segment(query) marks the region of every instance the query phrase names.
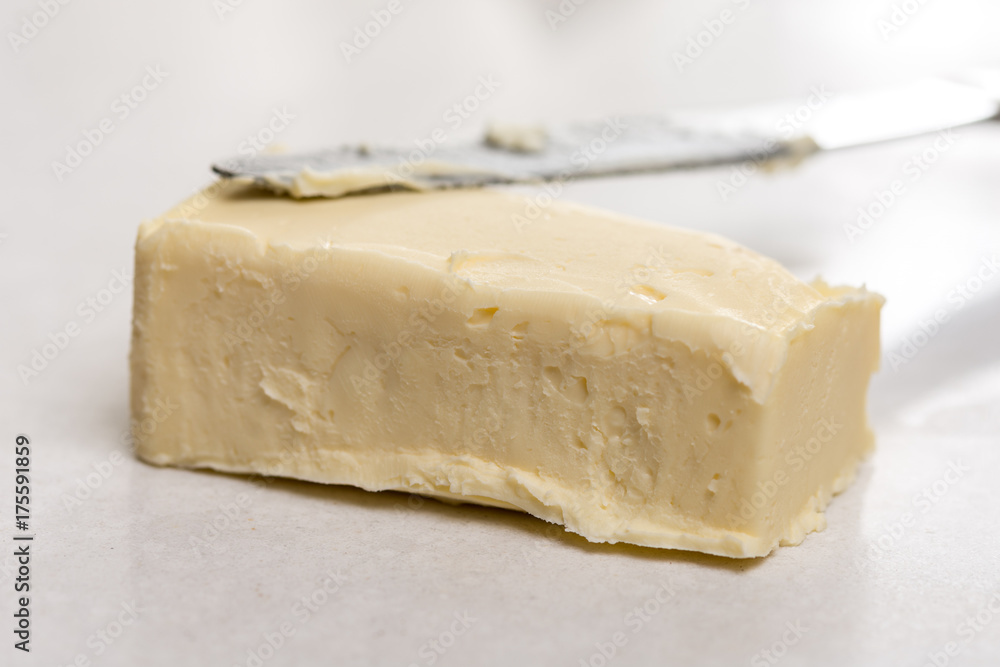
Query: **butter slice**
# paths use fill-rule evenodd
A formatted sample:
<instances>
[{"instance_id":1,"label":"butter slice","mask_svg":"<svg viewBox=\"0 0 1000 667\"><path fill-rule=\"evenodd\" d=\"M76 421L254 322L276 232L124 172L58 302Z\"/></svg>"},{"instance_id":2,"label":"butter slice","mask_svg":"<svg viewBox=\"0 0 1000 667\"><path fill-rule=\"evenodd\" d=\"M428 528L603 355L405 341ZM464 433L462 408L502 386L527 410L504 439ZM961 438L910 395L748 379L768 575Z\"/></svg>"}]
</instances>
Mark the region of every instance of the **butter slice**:
<instances>
[{"instance_id":1,"label":"butter slice","mask_svg":"<svg viewBox=\"0 0 1000 667\"><path fill-rule=\"evenodd\" d=\"M843 490L874 443L865 409L868 381L878 362L881 296L862 290L803 283L775 262L724 238L559 202L540 208L529 198L491 191L400 193L330 200L290 200L236 187L218 187L141 226L136 246L131 402L139 456L152 463L292 477L522 510L595 541L692 550L733 557L759 557L825 527L823 512L833 494Z\"/></svg>"}]
</instances>

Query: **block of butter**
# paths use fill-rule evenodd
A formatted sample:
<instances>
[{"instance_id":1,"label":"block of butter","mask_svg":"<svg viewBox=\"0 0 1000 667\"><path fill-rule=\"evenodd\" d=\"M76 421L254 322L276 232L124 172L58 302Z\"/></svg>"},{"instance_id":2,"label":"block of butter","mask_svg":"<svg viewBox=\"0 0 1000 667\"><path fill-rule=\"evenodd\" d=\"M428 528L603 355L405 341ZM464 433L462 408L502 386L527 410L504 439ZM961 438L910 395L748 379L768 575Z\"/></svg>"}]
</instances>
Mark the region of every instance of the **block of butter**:
<instances>
[{"instance_id":1,"label":"block of butter","mask_svg":"<svg viewBox=\"0 0 1000 667\"><path fill-rule=\"evenodd\" d=\"M140 228L136 249L131 401L138 455L149 462L395 490L522 510L595 541L692 550L733 557L758 557L825 527L823 512L833 494L845 489L874 440L866 418L867 384L878 363L881 296L859 289L803 283L775 262L724 238L574 205L485 190L382 194L331 200L292 200L237 186L217 185Z\"/></svg>"}]
</instances>

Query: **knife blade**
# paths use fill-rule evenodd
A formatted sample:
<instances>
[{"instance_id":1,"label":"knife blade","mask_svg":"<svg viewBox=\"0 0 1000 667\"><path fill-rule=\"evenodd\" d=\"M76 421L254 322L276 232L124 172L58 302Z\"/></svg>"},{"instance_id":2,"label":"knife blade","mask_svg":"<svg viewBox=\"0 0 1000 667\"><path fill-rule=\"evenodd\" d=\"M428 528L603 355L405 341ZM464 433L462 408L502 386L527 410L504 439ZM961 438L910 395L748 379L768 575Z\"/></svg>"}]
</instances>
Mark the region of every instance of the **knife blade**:
<instances>
[{"instance_id":1,"label":"knife blade","mask_svg":"<svg viewBox=\"0 0 1000 667\"><path fill-rule=\"evenodd\" d=\"M934 78L881 90L834 95L809 120L803 132L789 132L787 126L761 124L765 107L739 110L718 116L688 112L664 116L622 116L596 121L544 127L524 126L492 126L481 141L460 142L425 140L399 147L346 146L303 153L264 153L217 162L211 168L222 178L244 181L296 197L331 197L402 189L421 190L539 182L699 168L753 160L757 162L798 161L814 153L893 140L994 119L1000 112L1000 101L986 89L962 81Z\"/></svg>"}]
</instances>

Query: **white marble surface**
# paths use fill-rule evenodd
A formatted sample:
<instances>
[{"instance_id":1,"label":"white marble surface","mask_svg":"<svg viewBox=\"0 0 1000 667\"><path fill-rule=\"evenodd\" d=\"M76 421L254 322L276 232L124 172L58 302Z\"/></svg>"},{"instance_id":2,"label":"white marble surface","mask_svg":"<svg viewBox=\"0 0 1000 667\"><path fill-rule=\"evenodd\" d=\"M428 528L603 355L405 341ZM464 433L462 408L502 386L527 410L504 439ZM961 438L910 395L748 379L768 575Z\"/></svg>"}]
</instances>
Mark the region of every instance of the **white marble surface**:
<instances>
[{"instance_id":1,"label":"white marble surface","mask_svg":"<svg viewBox=\"0 0 1000 667\"><path fill-rule=\"evenodd\" d=\"M675 552L594 545L516 513L286 481L261 485L237 476L154 468L133 460L126 443L130 290L112 294L114 271L128 271L136 225L206 182L208 161L231 153L283 107L296 117L276 140L296 146L363 139L407 141L428 135L483 76L496 75L503 86L457 133L475 131L486 118L549 119L808 95L809 86L873 85L963 64L997 62L995 2L929 3L884 41L876 25L893 3L677 3L590 1L552 32L542 12L558 2L402 2L403 10L353 63L346 63L337 45L385 3L243 2L220 18L210 2L134 3L108 1L67 4L24 44L0 47L3 214L0 218L0 421L0 619L0 665L577 665L582 664L1000 665L1000 277L983 262L1000 254L1000 126L966 130L914 181L907 161L933 147L934 137L820 157L794 171L753 177L724 203L715 190L728 169L576 184L563 196L663 221L718 231L779 259L799 275L866 284L887 296L883 343L887 352L901 351L925 319L942 309L949 319L895 370L887 360L870 393L879 448L850 489L832 503L828 530L762 560L742 562ZM33 441L32 653L12 649L13 440L21 432ZM687 72L677 72L670 55L727 6L739 16ZM79 166L59 181L51 165L107 116L114 128ZM843 229L897 178L906 190L864 234L851 242ZM16 369L73 321L81 330L38 376L22 382ZM115 100L142 82L147 66L168 73L125 118ZM21 0L5 3L0 27L17 33L39 4ZM968 300L953 291L980 273L990 276ZM106 297L110 301L91 317L79 304ZM609 661L599 653L617 638L621 645Z\"/></svg>"}]
</instances>

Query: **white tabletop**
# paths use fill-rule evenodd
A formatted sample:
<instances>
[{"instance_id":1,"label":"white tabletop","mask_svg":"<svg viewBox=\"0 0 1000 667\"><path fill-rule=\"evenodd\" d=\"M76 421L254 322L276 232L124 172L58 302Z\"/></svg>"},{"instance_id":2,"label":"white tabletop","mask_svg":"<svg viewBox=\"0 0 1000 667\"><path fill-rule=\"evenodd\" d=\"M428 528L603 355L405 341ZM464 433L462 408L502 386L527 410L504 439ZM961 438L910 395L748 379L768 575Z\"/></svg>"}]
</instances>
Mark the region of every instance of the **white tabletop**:
<instances>
[{"instance_id":1,"label":"white tabletop","mask_svg":"<svg viewBox=\"0 0 1000 667\"><path fill-rule=\"evenodd\" d=\"M878 21L892 14L892 3L846 2L819 9L788 1L769 3L583 3L553 30L545 10L559 11L560 3L364 2L345 10L320 2L57 2L16 1L4 8L3 82L0 247L0 303L4 317L0 350L0 554L0 665L715 665L1000 665L1000 375L1000 126L961 129L953 142L933 136L817 157L793 170L753 175L724 202L717 190L730 168L572 184L562 197L729 236L786 264L797 276L866 285L885 295L882 369L871 387L870 408L879 446L854 485L832 502L828 529L762 560L738 561L680 552L592 544L523 514L352 489L152 467L135 460L128 447L127 364L130 323L132 245L137 225L209 181L206 166L270 127L279 142L301 147L360 140L413 141L443 125L451 137L475 133L487 118L554 119L782 97L805 102L813 85L836 91L914 76L928 68L997 60L996 3L929 3L883 40ZM31 654L14 650L14 440L20 432L31 438ZM672 56L726 8L734 18L688 69L676 67ZM400 10L349 63L340 45L390 4ZM454 130L445 114L492 75L501 86ZM96 144L77 166L66 150L81 142ZM901 185L883 214L874 206L897 179ZM36 376L23 374L36 352L50 356ZM867 229L856 230L859 207L875 213Z\"/></svg>"}]
</instances>

